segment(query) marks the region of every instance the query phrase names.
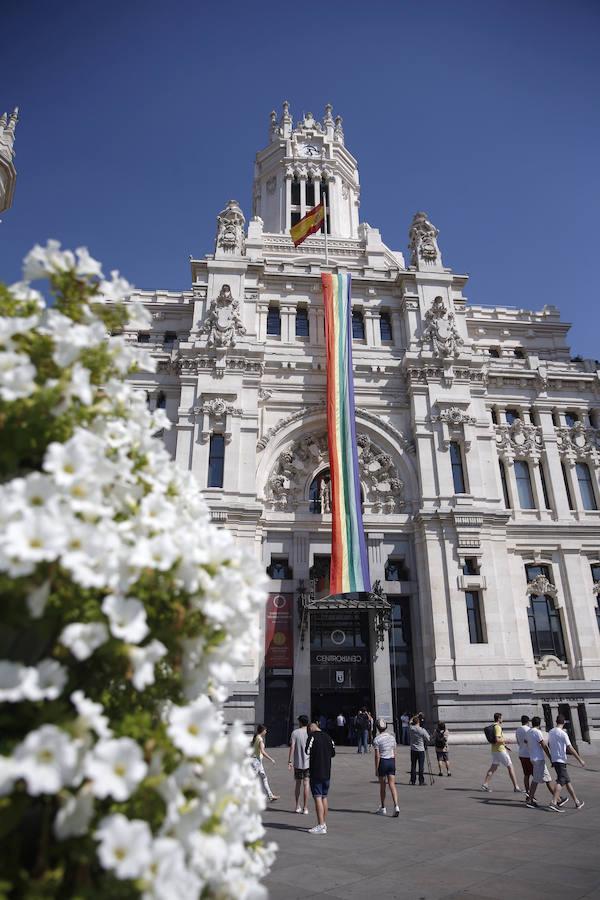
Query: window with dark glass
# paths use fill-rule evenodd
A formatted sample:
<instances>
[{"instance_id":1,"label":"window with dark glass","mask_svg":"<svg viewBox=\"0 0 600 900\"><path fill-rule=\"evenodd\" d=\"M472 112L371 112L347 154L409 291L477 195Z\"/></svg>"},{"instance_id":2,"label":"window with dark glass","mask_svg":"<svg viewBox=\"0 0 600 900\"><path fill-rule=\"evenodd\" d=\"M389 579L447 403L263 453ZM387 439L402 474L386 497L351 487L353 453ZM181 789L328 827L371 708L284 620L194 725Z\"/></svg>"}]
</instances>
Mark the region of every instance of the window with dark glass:
<instances>
[{"instance_id":1,"label":"window with dark glass","mask_svg":"<svg viewBox=\"0 0 600 900\"><path fill-rule=\"evenodd\" d=\"M270 578L277 580L291 580L293 577L293 572L291 568L287 557L283 557L272 556L270 564L266 571Z\"/></svg>"},{"instance_id":2,"label":"window with dark glass","mask_svg":"<svg viewBox=\"0 0 600 900\"><path fill-rule=\"evenodd\" d=\"M485 643L482 624L481 605L481 599L479 591L466 591L465 594L470 643Z\"/></svg>"},{"instance_id":3,"label":"window with dark glass","mask_svg":"<svg viewBox=\"0 0 600 900\"><path fill-rule=\"evenodd\" d=\"M520 348L515 348L514 351L514 357L518 359L524 359L525 355L524 351Z\"/></svg>"},{"instance_id":4,"label":"window with dark glass","mask_svg":"<svg viewBox=\"0 0 600 900\"><path fill-rule=\"evenodd\" d=\"M463 574L471 576L479 575L480 573L479 561L478 561L477 557L466 557L463 564L462 569Z\"/></svg>"},{"instance_id":5,"label":"window with dark glass","mask_svg":"<svg viewBox=\"0 0 600 900\"><path fill-rule=\"evenodd\" d=\"M574 510L574 506L571 492L567 470L564 462L561 462L561 466L565 488L567 496L568 504L570 510Z\"/></svg>"},{"instance_id":6,"label":"window with dark glass","mask_svg":"<svg viewBox=\"0 0 600 900\"><path fill-rule=\"evenodd\" d=\"M318 599L329 595L330 585L330 568L331 560L329 555L315 555L312 566L309 571L309 580L313 583L315 596ZM311 616L311 626L314 620L321 620L322 616Z\"/></svg>"},{"instance_id":7,"label":"window with dark glass","mask_svg":"<svg viewBox=\"0 0 600 900\"><path fill-rule=\"evenodd\" d=\"M466 493L466 489L462 455L462 451L459 442L451 441L449 447L450 457L455 494L461 494Z\"/></svg>"},{"instance_id":8,"label":"window with dark glass","mask_svg":"<svg viewBox=\"0 0 600 900\"><path fill-rule=\"evenodd\" d=\"M306 192L305 196L307 209L313 208L315 204L315 186L313 180L309 178L306 183Z\"/></svg>"},{"instance_id":9,"label":"window with dark glass","mask_svg":"<svg viewBox=\"0 0 600 900\"><path fill-rule=\"evenodd\" d=\"M331 234L330 219L330 208L329 197L328 184L324 179L321 183L321 202L325 202L326 206L326 213L327 235ZM319 232L324 233L324 227L322 224Z\"/></svg>"},{"instance_id":10,"label":"window with dark glass","mask_svg":"<svg viewBox=\"0 0 600 900\"><path fill-rule=\"evenodd\" d=\"M164 344L168 345L169 344L173 344L177 339L177 333L172 331L166 331L164 335Z\"/></svg>"},{"instance_id":11,"label":"window with dark glass","mask_svg":"<svg viewBox=\"0 0 600 900\"><path fill-rule=\"evenodd\" d=\"M295 332L297 337L309 337L309 327L308 308L305 306L298 306L296 312L296 319Z\"/></svg>"},{"instance_id":12,"label":"window with dark glass","mask_svg":"<svg viewBox=\"0 0 600 900\"><path fill-rule=\"evenodd\" d=\"M495 408L491 408L490 413L492 421L494 424L498 424L498 420L497 413Z\"/></svg>"},{"instance_id":13,"label":"window with dark glass","mask_svg":"<svg viewBox=\"0 0 600 900\"><path fill-rule=\"evenodd\" d=\"M281 336L281 320L279 307L275 305L270 305L267 314L267 335L276 336Z\"/></svg>"},{"instance_id":14,"label":"window with dark glass","mask_svg":"<svg viewBox=\"0 0 600 900\"><path fill-rule=\"evenodd\" d=\"M559 414L557 410L553 410L552 413L552 421L554 426L556 427L560 427L560 418Z\"/></svg>"},{"instance_id":15,"label":"window with dark glass","mask_svg":"<svg viewBox=\"0 0 600 900\"><path fill-rule=\"evenodd\" d=\"M600 583L600 563L592 563L591 566L591 573L594 584ZM596 610L595 608L597 623L600 631L600 592L596 596Z\"/></svg>"},{"instance_id":16,"label":"window with dark glass","mask_svg":"<svg viewBox=\"0 0 600 900\"><path fill-rule=\"evenodd\" d=\"M550 497L549 496L545 474L545 467L544 463L540 460L539 466L539 470L542 489L545 507L547 510L551 509Z\"/></svg>"},{"instance_id":17,"label":"window with dark glass","mask_svg":"<svg viewBox=\"0 0 600 900\"><path fill-rule=\"evenodd\" d=\"M498 348L494 347L490 347L488 351L489 356L492 358L498 358L500 357L500 353Z\"/></svg>"},{"instance_id":18,"label":"window with dark glass","mask_svg":"<svg viewBox=\"0 0 600 900\"><path fill-rule=\"evenodd\" d=\"M300 198L300 182L297 176L292 180L291 187L291 204L294 206L299 206L301 201Z\"/></svg>"},{"instance_id":19,"label":"window with dark glass","mask_svg":"<svg viewBox=\"0 0 600 900\"><path fill-rule=\"evenodd\" d=\"M586 463L576 463L576 473L580 491L583 506L585 510L597 510L597 504L591 475L589 467Z\"/></svg>"},{"instance_id":20,"label":"window with dark glass","mask_svg":"<svg viewBox=\"0 0 600 900\"><path fill-rule=\"evenodd\" d=\"M160 391L157 396L156 403L156 409L166 409L166 396L164 392Z\"/></svg>"},{"instance_id":21,"label":"window with dark glass","mask_svg":"<svg viewBox=\"0 0 600 900\"><path fill-rule=\"evenodd\" d=\"M505 464L502 460L499 460L499 465L503 494L504 502L507 509L511 508L510 496L509 495L507 480Z\"/></svg>"},{"instance_id":22,"label":"window with dark glass","mask_svg":"<svg viewBox=\"0 0 600 900\"><path fill-rule=\"evenodd\" d=\"M529 465L525 460L516 460L514 464L515 476L517 487L517 491L519 499L519 504L521 509L535 509L535 503L531 481L531 477Z\"/></svg>"},{"instance_id":23,"label":"window with dark glass","mask_svg":"<svg viewBox=\"0 0 600 900\"><path fill-rule=\"evenodd\" d=\"M512 425L516 419L520 418L520 412L516 409L512 408L505 411L505 416L507 424Z\"/></svg>"},{"instance_id":24,"label":"window with dark glass","mask_svg":"<svg viewBox=\"0 0 600 900\"><path fill-rule=\"evenodd\" d=\"M317 514L322 514L327 512L331 512L331 485L330 470L327 468L318 473L311 483L309 490L309 512Z\"/></svg>"},{"instance_id":25,"label":"window with dark glass","mask_svg":"<svg viewBox=\"0 0 600 900\"><path fill-rule=\"evenodd\" d=\"M293 226L298 223L301 219L301 213L298 211L292 211L291 214L291 226Z\"/></svg>"},{"instance_id":26,"label":"window with dark glass","mask_svg":"<svg viewBox=\"0 0 600 900\"><path fill-rule=\"evenodd\" d=\"M410 580L410 573L403 559L390 557L387 561L385 568L385 581L394 582L406 581Z\"/></svg>"},{"instance_id":27,"label":"window with dark glass","mask_svg":"<svg viewBox=\"0 0 600 900\"><path fill-rule=\"evenodd\" d=\"M393 338L392 332L391 317L389 313L385 311L380 313L380 337L382 342L391 342Z\"/></svg>"},{"instance_id":28,"label":"window with dark glass","mask_svg":"<svg viewBox=\"0 0 600 900\"><path fill-rule=\"evenodd\" d=\"M554 655L562 661L566 661L566 655L560 613L555 607L552 598L548 595L531 595L528 613L529 627L534 657L537 661L546 655ZM526 567L527 579L529 583L540 575L544 575L550 580L550 567L530 565Z\"/></svg>"},{"instance_id":29,"label":"window with dark glass","mask_svg":"<svg viewBox=\"0 0 600 900\"><path fill-rule=\"evenodd\" d=\"M362 311L358 309L352 309L352 337L356 340L364 340L365 338L364 320Z\"/></svg>"},{"instance_id":30,"label":"window with dark glass","mask_svg":"<svg viewBox=\"0 0 600 900\"><path fill-rule=\"evenodd\" d=\"M222 488L224 475L224 455L225 443L223 434L214 434L210 437L209 452L208 477L207 487Z\"/></svg>"},{"instance_id":31,"label":"window with dark glass","mask_svg":"<svg viewBox=\"0 0 600 900\"><path fill-rule=\"evenodd\" d=\"M149 343L150 341L150 334L146 332L138 332L137 337L137 342L140 343Z\"/></svg>"},{"instance_id":32,"label":"window with dark glass","mask_svg":"<svg viewBox=\"0 0 600 900\"><path fill-rule=\"evenodd\" d=\"M567 427L573 427L579 420L578 414L570 411L565 412L565 422Z\"/></svg>"}]
</instances>

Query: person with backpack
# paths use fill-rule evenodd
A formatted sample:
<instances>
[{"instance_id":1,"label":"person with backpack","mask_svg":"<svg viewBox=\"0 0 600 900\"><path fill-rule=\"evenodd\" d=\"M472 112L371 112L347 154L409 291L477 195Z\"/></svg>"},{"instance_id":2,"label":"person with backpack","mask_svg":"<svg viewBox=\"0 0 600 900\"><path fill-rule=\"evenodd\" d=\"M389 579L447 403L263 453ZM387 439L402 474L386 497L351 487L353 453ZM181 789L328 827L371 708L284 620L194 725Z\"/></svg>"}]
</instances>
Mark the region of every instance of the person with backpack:
<instances>
[{"instance_id":1,"label":"person with backpack","mask_svg":"<svg viewBox=\"0 0 600 900\"><path fill-rule=\"evenodd\" d=\"M435 748L439 771L439 776L443 776L442 765L444 761L447 776L450 777L451 775L448 758L448 743L449 733L444 722L438 722L436 729L433 735L433 740Z\"/></svg>"},{"instance_id":2,"label":"person with backpack","mask_svg":"<svg viewBox=\"0 0 600 900\"><path fill-rule=\"evenodd\" d=\"M361 707L356 718L356 728L358 744L357 753L368 753L369 722L369 716L365 707Z\"/></svg>"},{"instance_id":3,"label":"person with backpack","mask_svg":"<svg viewBox=\"0 0 600 900\"><path fill-rule=\"evenodd\" d=\"M331 761L335 754L335 744L329 735L321 730L317 721L313 720L309 727L309 735L306 746L306 753L309 758L310 785L315 805L317 820L317 825L308 829L309 833L317 835L327 834L328 794L330 786L331 770Z\"/></svg>"},{"instance_id":4,"label":"person with backpack","mask_svg":"<svg viewBox=\"0 0 600 900\"><path fill-rule=\"evenodd\" d=\"M483 791L491 792L489 785L490 780L500 765L506 768L515 793L525 793L519 787L517 783L508 749L506 746L507 741L504 737L502 727L502 714L497 711L494 715L494 722L484 728L484 733L487 740L491 745L491 763L481 786Z\"/></svg>"}]
</instances>

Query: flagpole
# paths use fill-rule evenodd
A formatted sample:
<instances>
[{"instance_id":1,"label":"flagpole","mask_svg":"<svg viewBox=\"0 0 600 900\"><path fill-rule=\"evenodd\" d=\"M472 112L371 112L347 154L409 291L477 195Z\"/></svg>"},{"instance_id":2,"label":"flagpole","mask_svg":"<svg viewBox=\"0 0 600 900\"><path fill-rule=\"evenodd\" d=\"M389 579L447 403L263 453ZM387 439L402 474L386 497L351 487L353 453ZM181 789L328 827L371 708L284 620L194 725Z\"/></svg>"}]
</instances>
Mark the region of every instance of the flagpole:
<instances>
[{"instance_id":1,"label":"flagpole","mask_svg":"<svg viewBox=\"0 0 600 900\"><path fill-rule=\"evenodd\" d=\"M324 225L325 247L325 263L327 267L329 263L328 256L328 242L327 219L327 208L326 195L327 194L323 193L324 219Z\"/></svg>"}]
</instances>

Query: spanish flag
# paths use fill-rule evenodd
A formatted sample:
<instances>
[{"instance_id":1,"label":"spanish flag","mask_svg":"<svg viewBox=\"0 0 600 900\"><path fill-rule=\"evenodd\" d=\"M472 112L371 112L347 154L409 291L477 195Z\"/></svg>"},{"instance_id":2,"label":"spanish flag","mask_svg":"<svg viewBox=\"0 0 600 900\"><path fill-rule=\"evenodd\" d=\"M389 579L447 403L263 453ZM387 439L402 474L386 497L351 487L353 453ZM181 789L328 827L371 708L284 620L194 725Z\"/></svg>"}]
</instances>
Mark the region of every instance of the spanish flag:
<instances>
[{"instance_id":1,"label":"spanish flag","mask_svg":"<svg viewBox=\"0 0 600 900\"><path fill-rule=\"evenodd\" d=\"M298 222L290 228L290 233L294 246L298 246L309 236L319 231L324 221L324 205L322 203L313 208Z\"/></svg>"}]
</instances>

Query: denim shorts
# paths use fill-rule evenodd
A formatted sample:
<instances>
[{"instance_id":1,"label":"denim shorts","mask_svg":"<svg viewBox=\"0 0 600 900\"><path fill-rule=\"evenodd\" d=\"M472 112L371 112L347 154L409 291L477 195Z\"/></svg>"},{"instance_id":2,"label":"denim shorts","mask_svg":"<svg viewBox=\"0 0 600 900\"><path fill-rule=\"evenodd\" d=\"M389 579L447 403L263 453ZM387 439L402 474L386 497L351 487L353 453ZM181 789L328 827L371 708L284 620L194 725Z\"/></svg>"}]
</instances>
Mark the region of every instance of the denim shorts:
<instances>
[{"instance_id":1,"label":"denim shorts","mask_svg":"<svg viewBox=\"0 0 600 900\"><path fill-rule=\"evenodd\" d=\"M316 781L312 779L310 781L311 792L314 797L327 797L328 795L330 783L330 779Z\"/></svg>"},{"instance_id":2,"label":"denim shorts","mask_svg":"<svg viewBox=\"0 0 600 900\"><path fill-rule=\"evenodd\" d=\"M396 774L395 758L384 758L380 759L378 767L378 777L392 776Z\"/></svg>"},{"instance_id":3,"label":"denim shorts","mask_svg":"<svg viewBox=\"0 0 600 900\"><path fill-rule=\"evenodd\" d=\"M570 783L570 776L568 772L567 764L562 762L555 762L552 764L556 772L556 780L559 785L563 786Z\"/></svg>"}]
</instances>

